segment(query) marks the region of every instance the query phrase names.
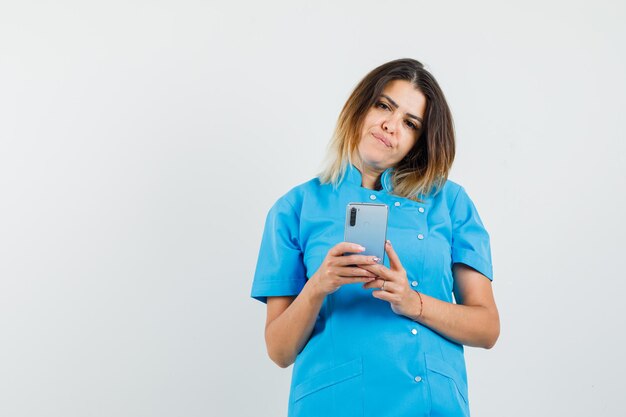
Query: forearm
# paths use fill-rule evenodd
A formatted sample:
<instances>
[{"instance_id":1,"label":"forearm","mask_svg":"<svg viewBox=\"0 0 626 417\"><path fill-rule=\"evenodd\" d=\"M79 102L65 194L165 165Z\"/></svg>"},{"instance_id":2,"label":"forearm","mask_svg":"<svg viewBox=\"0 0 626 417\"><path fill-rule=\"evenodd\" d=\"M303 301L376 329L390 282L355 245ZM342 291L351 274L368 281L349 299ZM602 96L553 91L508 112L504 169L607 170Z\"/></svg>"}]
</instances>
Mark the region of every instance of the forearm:
<instances>
[{"instance_id":1,"label":"forearm","mask_svg":"<svg viewBox=\"0 0 626 417\"><path fill-rule=\"evenodd\" d=\"M423 305L421 305L418 294L414 292L413 302L414 306L411 310L415 312L410 318L426 326L447 338L460 344L476 347L492 348L498 338L500 329L499 318L497 310L481 306L474 306L449 303L421 293Z\"/></svg>"},{"instance_id":2,"label":"forearm","mask_svg":"<svg viewBox=\"0 0 626 417\"><path fill-rule=\"evenodd\" d=\"M286 310L266 326L265 337L269 356L275 363L284 368L294 363L296 357L308 340L314 327L319 312L325 297L316 287L315 280L311 279L305 285L300 293L293 301Z\"/></svg>"}]
</instances>

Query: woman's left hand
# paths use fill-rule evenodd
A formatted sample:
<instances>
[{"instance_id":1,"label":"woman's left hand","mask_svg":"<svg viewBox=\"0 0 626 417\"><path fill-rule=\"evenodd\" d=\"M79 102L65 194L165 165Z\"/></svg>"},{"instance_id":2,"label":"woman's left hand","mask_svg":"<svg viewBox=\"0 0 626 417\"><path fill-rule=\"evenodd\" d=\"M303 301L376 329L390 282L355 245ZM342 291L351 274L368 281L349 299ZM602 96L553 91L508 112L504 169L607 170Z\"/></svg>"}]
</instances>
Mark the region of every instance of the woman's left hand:
<instances>
[{"instance_id":1,"label":"woman's left hand","mask_svg":"<svg viewBox=\"0 0 626 417\"><path fill-rule=\"evenodd\" d=\"M375 274L379 277L370 282L363 285L363 288L369 289L373 288L377 289L371 293L376 298L389 302L393 312L397 314L409 317L414 316L419 313L421 307L419 297L409 285L406 272L402 265L398 256L394 250L389 240L385 245L385 250L389 258L390 264L390 269L382 265L360 265L358 266Z\"/></svg>"}]
</instances>

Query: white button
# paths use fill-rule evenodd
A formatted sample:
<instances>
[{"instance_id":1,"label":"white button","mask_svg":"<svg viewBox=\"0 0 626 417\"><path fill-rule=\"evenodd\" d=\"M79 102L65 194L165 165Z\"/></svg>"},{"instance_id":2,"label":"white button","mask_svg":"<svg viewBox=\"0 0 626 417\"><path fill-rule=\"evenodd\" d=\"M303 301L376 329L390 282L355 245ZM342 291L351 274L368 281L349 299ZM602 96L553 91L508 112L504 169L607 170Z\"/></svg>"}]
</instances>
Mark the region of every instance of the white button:
<instances>
[{"instance_id":1,"label":"white button","mask_svg":"<svg viewBox=\"0 0 626 417\"><path fill-rule=\"evenodd\" d=\"M415 335L417 334L417 329L412 329L411 332L414 336Z\"/></svg>"},{"instance_id":2,"label":"white button","mask_svg":"<svg viewBox=\"0 0 626 417\"><path fill-rule=\"evenodd\" d=\"M417 238L420 240L424 239L424 235L422 234L418 234Z\"/></svg>"},{"instance_id":3,"label":"white button","mask_svg":"<svg viewBox=\"0 0 626 417\"><path fill-rule=\"evenodd\" d=\"M400 205L400 202L396 202L393 204L397 207L401 206Z\"/></svg>"},{"instance_id":4,"label":"white button","mask_svg":"<svg viewBox=\"0 0 626 417\"><path fill-rule=\"evenodd\" d=\"M423 379L419 376L417 376L414 378L415 382L419 382Z\"/></svg>"},{"instance_id":5,"label":"white button","mask_svg":"<svg viewBox=\"0 0 626 417\"><path fill-rule=\"evenodd\" d=\"M376 200L376 196L372 194L371 196L370 194L370 199L372 200Z\"/></svg>"},{"instance_id":6,"label":"white button","mask_svg":"<svg viewBox=\"0 0 626 417\"><path fill-rule=\"evenodd\" d=\"M418 284L418 282L416 281L412 281L411 284L413 287L417 286Z\"/></svg>"},{"instance_id":7,"label":"white button","mask_svg":"<svg viewBox=\"0 0 626 417\"><path fill-rule=\"evenodd\" d=\"M424 211L425 211L423 207L419 207L418 210L420 213L424 213Z\"/></svg>"}]
</instances>

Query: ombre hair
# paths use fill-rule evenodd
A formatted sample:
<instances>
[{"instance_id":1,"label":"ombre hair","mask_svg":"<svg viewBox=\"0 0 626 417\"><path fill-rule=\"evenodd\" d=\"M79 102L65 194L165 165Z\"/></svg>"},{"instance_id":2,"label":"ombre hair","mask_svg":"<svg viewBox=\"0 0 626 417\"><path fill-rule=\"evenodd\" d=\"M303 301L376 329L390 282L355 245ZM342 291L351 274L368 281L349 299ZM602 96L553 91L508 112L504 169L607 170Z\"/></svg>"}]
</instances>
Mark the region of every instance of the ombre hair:
<instances>
[{"instance_id":1,"label":"ombre hair","mask_svg":"<svg viewBox=\"0 0 626 417\"><path fill-rule=\"evenodd\" d=\"M420 202L419 195L427 196L437 193L444 185L455 156L455 136L452 116L442 91L435 79L418 60L410 59L398 59L384 64L374 69L361 80L348 99L339 116L333 136L329 144L324 169L318 176L321 183L329 183L336 187L342 180L349 164L354 164L352 156L355 155L360 139L362 125L367 112L373 107L388 83L394 80L404 80L409 82L426 97L426 108L424 116L424 123L414 146L405 157L394 166L392 178L393 194Z\"/></svg>"}]
</instances>

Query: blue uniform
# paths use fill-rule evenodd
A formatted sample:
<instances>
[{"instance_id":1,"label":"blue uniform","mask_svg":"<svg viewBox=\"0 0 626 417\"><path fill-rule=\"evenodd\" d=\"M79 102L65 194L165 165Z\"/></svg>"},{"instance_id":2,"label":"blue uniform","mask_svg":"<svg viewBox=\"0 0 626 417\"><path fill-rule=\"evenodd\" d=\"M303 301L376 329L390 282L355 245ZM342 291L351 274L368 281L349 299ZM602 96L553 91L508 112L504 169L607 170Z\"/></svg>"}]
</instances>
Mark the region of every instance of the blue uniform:
<instances>
[{"instance_id":1,"label":"blue uniform","mask_svg":"<svg viewBox=\"0 0 626 417\"><path fill-rule=\"evenodd\" d=\"M409 318L393 313L388 302L376 298L359 283L345 285L325 298L310 338L296 359L293 369L289 403L289 417L469 416L466 370L462 345L453 342ZM387 235L406 270L410 288L444 301L453 302L453 263L465 263L492 280L492 270L489 237L472 202L462 187L448 180L439 193L418 203L392 194L391 167L381 175L382 190L376 191L361 187L361 173L350 164L345 176L336 190L329 184L321 184L317 178L293 188L273 205L267 216L251 293L255 299L266 302L268 296L296 296L321 264L330 248L343 240L346 205L351 202L387 203L389 210Z\"/></svg>"}]
</instances>

